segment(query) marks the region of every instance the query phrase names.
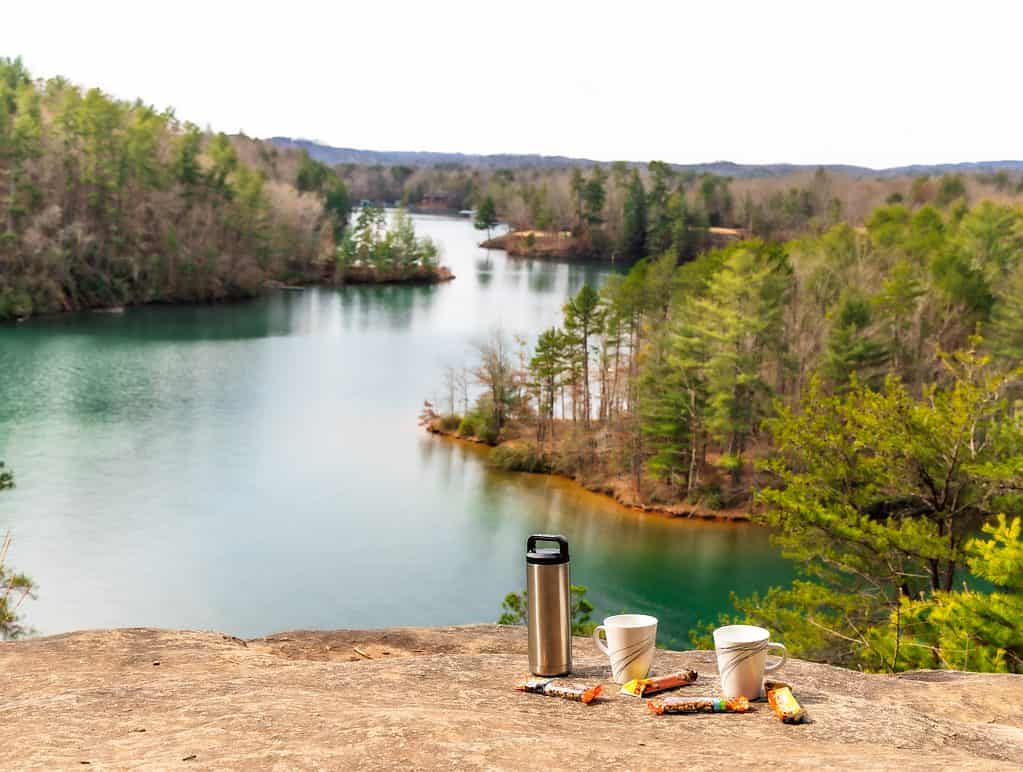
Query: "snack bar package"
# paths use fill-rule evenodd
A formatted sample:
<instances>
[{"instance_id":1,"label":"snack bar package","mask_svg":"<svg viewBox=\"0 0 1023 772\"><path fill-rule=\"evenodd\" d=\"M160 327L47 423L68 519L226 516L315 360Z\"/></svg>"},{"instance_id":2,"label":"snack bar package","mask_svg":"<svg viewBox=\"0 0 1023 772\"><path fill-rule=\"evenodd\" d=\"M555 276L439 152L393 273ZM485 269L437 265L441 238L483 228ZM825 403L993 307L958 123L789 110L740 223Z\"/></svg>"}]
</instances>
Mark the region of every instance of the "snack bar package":
<instances>
[{"instance_id":1,"label":"snack bar package","mask_svg":"<svg viewBox=\"0 0 1023 772\"><path fill-rule=\"evenodd\" d=\"M590 704L595 698L601 694L603 687L599 684L592 686L578 686L551 678L531 677L522 678L516 685L516 690L576 701L585 704Z\"/></svg>"},{"instance_id":2,"label":"snack bar package","mask_svg":"<svg viewBox=\"0 0 1023 772\"><path fill-rule=\"evenodd\" d=\"M765 682L766 695L770 706L779 719L784 723L791 724L804 723L807 719L805 711L798 702L787 684L780 682Z\"/></svg>"},{"instance_id":3,"label":"snack bar package","mask_svg":"<svg viewBox=\"0 0 1023 772\"><path fill-rule=\"evenodd\" d=\"M703 698L685 698L677 696L668 696L652 699L648 704L649 708L657 715L668 714L717 713L745 713L752 710L748 701L744 696L733 699Z\"/></svg>"},{"instance_id":4,"label":"snack bar package","mask_svg":"<svg viewBox=\"0 0 1023 772\"><path fill-rule=\"evenodd\" d=\"M698 675L696 671L688 669L680 672L655 678L637 679L629 681L621 687L621 693L638 697L649 696L667 690L690 684L696 681Z\"/></svg>"}]
</instances>

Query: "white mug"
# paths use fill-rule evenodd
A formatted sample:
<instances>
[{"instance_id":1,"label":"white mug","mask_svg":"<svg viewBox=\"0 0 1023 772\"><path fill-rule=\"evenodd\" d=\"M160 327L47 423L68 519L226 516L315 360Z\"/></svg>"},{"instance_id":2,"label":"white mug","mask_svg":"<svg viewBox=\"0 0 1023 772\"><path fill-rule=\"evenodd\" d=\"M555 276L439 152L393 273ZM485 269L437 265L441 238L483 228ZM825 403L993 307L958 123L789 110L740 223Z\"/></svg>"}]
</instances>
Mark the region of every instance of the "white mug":
<instances>
[{"instance_id":1,"label":"white mug","mask_svg":"<svg viewBox=\"0 0 1023 772\"><path fill-rule=\"evenodd\" d=\"M751 700L759 699L763 694L764 674L780 668L787 659L787 650L783 644L769 641L770 633L764 628L747 625L730 625L714 629L713 635L722 690L725 699L733 699L741 696ZM766 666L767 650L772 647L780 649L780 661Z\"/></svg>"},{"instance_id":2,"label":"white mug","mask_svg":"<svg viewBox=\"0 0 1023 772\"><path fill-rule=\"evenodd\" d=\"M654 654L657 624L658 620L652 616L637 614L624 614L605 618L604 623L593 630L593 638L598 648L609 657L614 681L622 685L630 680L644 678L648 675ZM607 641L606 646L600 637L601 630L605 634Z\"/></svg>"}]
</instances>

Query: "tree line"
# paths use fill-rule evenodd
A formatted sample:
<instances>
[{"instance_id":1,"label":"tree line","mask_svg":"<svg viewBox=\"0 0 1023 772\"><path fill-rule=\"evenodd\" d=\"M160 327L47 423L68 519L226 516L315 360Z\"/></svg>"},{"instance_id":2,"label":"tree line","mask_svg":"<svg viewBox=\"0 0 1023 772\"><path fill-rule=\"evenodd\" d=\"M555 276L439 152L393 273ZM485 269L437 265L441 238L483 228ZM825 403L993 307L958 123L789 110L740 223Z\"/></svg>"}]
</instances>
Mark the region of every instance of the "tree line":
<instances>
[{"instance_id":1,"label":"tree line","mask_svg":"<svg viewBox=\"0 0 1023 772\"><path fill-rule=\"evenodd\" d=\"M876 207L901 203L916 209L929 204L943 209L960 203L988 199L1014 204L1023 199L1023 179L1016 173L926 175L874 178L821 169L771 177L745 179L681 170L660 160L643 165L620 162L562 169L481 169L449 163L430 167L341 165L338 169L355 198L454 211L493 206L500 219L521 230L570 233L579 240L580 253L593 257L635 260L670 249L687 258L720 242L731 234L710 230L722 228L769 240L784 240L808 232L819 235L841 221L861 226Z\"/></svg>"},{"instance_id":2,"label":"tree line","mask_svg":"<svg viewBox=\"0 0 1023 772\"><path fill-rule=\"evenodd\" d=\"M38 313L159 301L204 301L252 295L269 278L292 281L320 278L334 269L334 245L347 223L349 204L346 187L334 171L295 152L287 163L290 173L283 177L272 169L281 154L264 148L248 161L239 156L253 141L207 132L177 118L173 111L112 99L97 89L83 90L60 77L35 81L19 59L0 59L0 320Z\"/></svg>"}]
</instances>

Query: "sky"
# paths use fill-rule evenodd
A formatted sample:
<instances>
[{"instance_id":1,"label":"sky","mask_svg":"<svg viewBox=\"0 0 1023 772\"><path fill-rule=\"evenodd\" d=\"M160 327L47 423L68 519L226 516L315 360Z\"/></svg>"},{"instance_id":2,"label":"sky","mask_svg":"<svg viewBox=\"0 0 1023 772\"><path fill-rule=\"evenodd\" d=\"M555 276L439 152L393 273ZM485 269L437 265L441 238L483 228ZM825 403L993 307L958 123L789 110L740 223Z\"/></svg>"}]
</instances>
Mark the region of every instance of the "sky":
<instances>
[{"instance_id":1,"label":"sky","mask_svg":"<svg viewBox=\"0 0 1023 772\"><path fill-rule=\"evenodd\" d=\"M610 161L849 163L880 168L893 165L1023 158L1018 38L1023 22L1023 4L1012 0L956 2L899 0L789 2L785 0L684 2L531 0L306 2L124 2L35 2L7 3L0 13L0 56L21 56L36 76L63 75L75 83L156 105L205 127L259 137L284 135L363 149L564 155Z\"/></svg>"}]
</instances>

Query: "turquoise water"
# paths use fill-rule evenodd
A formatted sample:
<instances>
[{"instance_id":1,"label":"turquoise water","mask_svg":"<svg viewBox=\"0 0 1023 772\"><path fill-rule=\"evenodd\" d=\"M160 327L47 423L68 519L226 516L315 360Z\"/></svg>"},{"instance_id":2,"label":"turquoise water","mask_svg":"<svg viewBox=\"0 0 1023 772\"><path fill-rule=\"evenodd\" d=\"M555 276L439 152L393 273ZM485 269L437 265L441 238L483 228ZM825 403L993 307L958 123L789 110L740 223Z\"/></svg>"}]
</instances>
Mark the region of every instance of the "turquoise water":
<instances>
[{"instance_id":1,"label":"turquoise water","mask_svg":"<svg viewBox=\"0 0 1023 772\"><path fill-rule=\"evenodd\" d=\"M274 293L254 302L223 306L133 308L122 314L86 313L0 326L0 455L16 472L18 488L0 495L0 530L11 528L15 540L9 563L31 574L40 587L38 600L24 606L28 622L42 633L106 626L154 626L215 629L246 637L288 629L463 623L496 620L503 595L524 585L524 540L531 531L563 532L571 542L573 581L586 585L599 614L630 610L659 616L662 643L682 643L691 624L728 608L728 591L746 592L788 579L789 570L759 529L750 526L673 521L637 514L561 479L492 471L481 448L424 434L415 421L424 398L441 393L445 365L459 365L472 358L472 345L494 329L531 335L555 322L565 299L585 282L601 283L609 268L513 259L475 246L478 235L467 220L417 215L417 229L438 239L457 280L433 287L355 287Z\"/></svg>"}]
</instances>

